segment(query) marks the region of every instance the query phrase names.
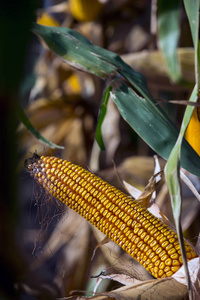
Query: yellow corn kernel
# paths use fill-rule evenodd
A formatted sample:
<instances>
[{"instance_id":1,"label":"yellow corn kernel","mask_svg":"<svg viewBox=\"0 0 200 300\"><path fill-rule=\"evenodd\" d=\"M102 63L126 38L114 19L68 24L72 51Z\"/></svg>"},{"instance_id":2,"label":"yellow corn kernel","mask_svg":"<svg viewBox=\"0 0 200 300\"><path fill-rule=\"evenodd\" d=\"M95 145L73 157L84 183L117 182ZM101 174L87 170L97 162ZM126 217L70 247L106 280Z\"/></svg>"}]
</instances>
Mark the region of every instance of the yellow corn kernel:
<instances>
[{"instance_id":1,"label":"yellow corn kernel","mask_svg":"<svg viewBox=\"0 0 200 300\"><path fill-rule=\"evenodd\" d=\"M178 238L175 232L171 229L159 219L154 216L147 210L135 201L120 191L94 175L78 166L72 164L64 160L59 159L55 157L45 157L34 154L33 157L26 160L25 165L32 177L39 181L43 186L47 190L61 201L81 215L89 221L116 243L145 267L151 274L157 278L162 278L172 276L182 265L182 258L180 254L180 247L178 243ZM188 260L197 256L190 244L185 241L186 253Z\"/></svg>"}]
</instances>

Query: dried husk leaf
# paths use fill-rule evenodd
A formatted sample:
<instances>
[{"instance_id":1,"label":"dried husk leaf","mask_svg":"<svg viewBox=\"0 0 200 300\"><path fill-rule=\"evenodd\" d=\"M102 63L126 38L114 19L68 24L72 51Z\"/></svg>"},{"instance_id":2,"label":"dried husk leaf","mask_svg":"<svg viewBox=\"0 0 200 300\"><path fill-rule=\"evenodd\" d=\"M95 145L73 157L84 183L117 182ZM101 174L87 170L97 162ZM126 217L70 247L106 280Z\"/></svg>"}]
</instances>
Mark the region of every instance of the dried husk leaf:
<instances>
[{"instance_id":1,"label":"dried husk leaf","mask_svg":"<svg viewBox=\"0 0 200 300\"><path fill-rule=\"evenodd\" d=\"M172 278L167 278L167 279L147 281L149 282L131 286L125 286L115 290L108 292L103 293L99 293L92 297L87 298L82 296L73 296L69 299L85 300L83 299L100 300L106 300L111 298L113 299L120 300L124 299L125 300L133 300L137 299L144 300L181 300L185 299L185 300L189 299L188 296L187 288Z\"/></svg>"},{"instance_id":2,"label":"dried husk leaf","mask_svg":"<svg viewBox=\"0 0 200 300\"><path fill-rule=\"evenodd\" d=\"M168 77L168 73L164 58L161 51L150 51L146 50L141 52L123 55L122 58L124 61L132 66L137 70L143 73L148 77L152 77L152 73L155 80L155 77ZM195 78L194 71L194 48L178 48L177 51L178 59L180 63L182 77L189 82L194 83Z\"/></svg>"},{"instance_id":3,"label":"dried husk leaf","mask_svg":"<svg viewBox=\"0 0 200 300\"><path fill-rule=\"evenodd\" d=\"M137 178L137 180L141 180L141 181L145 186L146 184L146 183L152 175L154 170L154 160L150 157L140 156L136 156L138 157L130 157L124 160L124 162L118 167L118 171L120 172L127 173L134 179L135 178ZM161 165L161 169L164 167L165 163L163 159L159 159L160 165ZM123 179L127 180L127 177Z\"/></svg>"},{"instance_id":4,"label":"dried husk leaf","mask_svg":"<svg viewBox=\"0 0 200 300\"><path fill-rule=\"evenodd\" d=\"M200 264L199 257L193 259L188 262L188 266L192 288L193 300L197 300L199 299L200 291L200 282L199 278L200 274ZM176 279L177 281L186 286L187 286L187 282L185 274L184 266L182 266L172 277Z\"/></svg>"},{"instance_id":5,"label":"dried husk leaf","mask_svg":"<svg viewBox=\"0 0 200 300\"><path fill-rule=\"evenodd\" d=\"M89 231L89 225L87 221L78 215L72 210L67 209L53 231L47 242L44 247L41 255L39 259L38 258L38 263L43 261L47 259L55 253L62 247L69 243L72 251L71 255L75 256L73 248L73 245L78 252L77 258L82 256L85 247L80 247L77 245L82 243L88 241L89 237L88 235ZM70 248L69 251L70 253Z\"/></svg>"},{"instance_id":6,"label":"dried husk leaf","mask_svg":"<svg viewBox=\"0 0 200 300\"><path fill-rule=\"evenodd\" d=\"M51 275L55 277L53 277L51 283L53 282L59 286L60 291L68 293L72 290L76 288L81 289L84 287L84 283L88 280L88 275L86 278L86 274L88 269L88 263L90 263L90 257L91 253L90 244L90 234L89 225L86 220L79 216L73 211L67 210L57 225L49 238L37 259L32 263L31 268L31 272L36 273L43 269L45 265L50 265L50 264L54 257L56 257L56 272ZM46 283L47 287L52 289L56 295L57 291L55 290L55 286L50 287L50 283Z\"/></svg>"},{"instance_id":7,"label":"dried husk leaf","mask_svg":"<svg viewBox=\"0 0 200 300\"><path fill-rule=\"evenodd\" d=\"M113 158L117 148L120 142L120 134L119 127L120 115L115 104L114 103L110 98L108 104L107 108L107 112L102 125L102 132L103 140L105 145L107 157L106 156L107 162L109 165Z\"/></svg>"}]
</instances>

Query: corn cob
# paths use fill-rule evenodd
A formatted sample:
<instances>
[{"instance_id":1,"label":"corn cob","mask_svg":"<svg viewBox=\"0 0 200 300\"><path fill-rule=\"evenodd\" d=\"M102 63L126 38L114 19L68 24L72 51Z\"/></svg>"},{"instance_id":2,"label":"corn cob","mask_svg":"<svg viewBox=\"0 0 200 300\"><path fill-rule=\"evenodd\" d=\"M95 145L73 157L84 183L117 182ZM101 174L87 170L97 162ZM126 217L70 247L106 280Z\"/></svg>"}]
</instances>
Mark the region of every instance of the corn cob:
<instances>
[{"instance_id":1,"label":"corn cob","mask_svg":"<svg viewBox=\"0 0 200 300\"><path fill-rule=\"evenodd\" d=\"M133 199L101 179L80 167L69 162L55 157L45 157L34 154L32 158L28 158L25 162L25 166L33 177L50 193L71 208L81 215L105 234L139 262L156 278L170 277L183 265L182 260L179 242L176 233L160 220L151 214L146 208L141 206ZM187 258L189 260L197 256L190 244L185 242Z\"/></svg>"}]
</instances>

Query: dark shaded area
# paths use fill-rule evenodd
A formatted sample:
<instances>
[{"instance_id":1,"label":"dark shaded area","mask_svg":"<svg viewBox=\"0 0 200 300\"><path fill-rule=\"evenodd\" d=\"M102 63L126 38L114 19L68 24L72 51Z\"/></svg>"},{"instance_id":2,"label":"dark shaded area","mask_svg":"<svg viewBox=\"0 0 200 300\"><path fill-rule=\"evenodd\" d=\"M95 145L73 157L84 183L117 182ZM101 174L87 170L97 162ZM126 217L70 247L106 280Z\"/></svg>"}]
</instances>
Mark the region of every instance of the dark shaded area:
<instances>
[{"instance_id":1,"label":"dark shaded area","mask_svg":"<svg viewBox=\"0 0 200 300\"><path fill-rule=\"evenodd\" d=\"M0 164L0 239L1 243L0 252L0 297L4 299L17 299L20 297L17 289L17 284L26 277L28 259L27 261L26 255L23 250L23 245L19 245L16 234L16 230L18 226L19 208L17 198L17 179L16 168L18 159L17 150L16 130L18 122L15 114L17 101L19 101L18 94L21 77L22 76L27 48L30 38L30 27L31 23L34 19L34 12L37 6L37 1L34 0L30 1L1 1L0 6L0 98L0 133L1 137L0 150L1 163Z\"/></svg>"}]
</instances>

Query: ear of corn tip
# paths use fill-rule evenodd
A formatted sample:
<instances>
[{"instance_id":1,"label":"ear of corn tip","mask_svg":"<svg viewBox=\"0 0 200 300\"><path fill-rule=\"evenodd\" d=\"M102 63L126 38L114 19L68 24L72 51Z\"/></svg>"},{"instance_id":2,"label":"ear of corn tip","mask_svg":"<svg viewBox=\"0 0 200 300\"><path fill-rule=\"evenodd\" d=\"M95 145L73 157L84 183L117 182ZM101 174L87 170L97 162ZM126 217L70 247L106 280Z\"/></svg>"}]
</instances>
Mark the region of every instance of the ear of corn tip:
<instances>
[{"instance_id":1,"label":"ear of corn tip","mask_svg":"<svg viewBox=\"0 0 200 300\"><path fill-rule=\"evenodd\" d=\"M145 267L154 277L159 278L170 277L183 265L181 254L180 247L176 233L160 220L154 216L147 210L125 194L101 179L80 167L69 162L55 157L45 157L34 154L32 158L28 158L25 162L25 166L33 177L40 182L47 191L78 213L95 226L121 247ZM197 256L190 244L185 242L186 253L188 260Z\"/></svg>"}]
</instances>

